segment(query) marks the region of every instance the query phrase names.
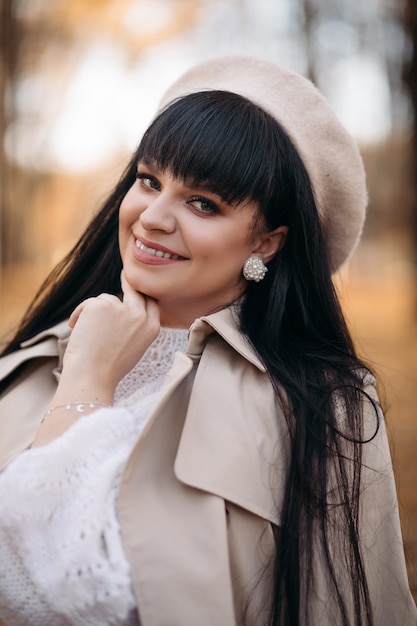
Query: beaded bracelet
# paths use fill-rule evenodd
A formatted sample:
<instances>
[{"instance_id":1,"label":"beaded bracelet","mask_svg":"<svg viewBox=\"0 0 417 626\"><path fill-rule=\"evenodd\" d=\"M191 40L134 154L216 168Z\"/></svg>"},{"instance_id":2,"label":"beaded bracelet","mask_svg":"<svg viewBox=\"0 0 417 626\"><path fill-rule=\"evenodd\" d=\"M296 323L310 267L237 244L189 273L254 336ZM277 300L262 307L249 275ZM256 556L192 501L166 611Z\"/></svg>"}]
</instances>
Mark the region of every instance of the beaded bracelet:
<instances>
[{"instance_id":1,"label":"beaded bracelet","mask_svg":"<svg viewBox=\"0 0 417 626\"><path fill-rule=\"evenodd\" d=\"M110 408L110 406L102 403L90 402L77 402L73 403L68 403L52 407L43 415L42 422L54 411L57 409L65 409L68 411L75 410L79 413L84 413L86 407L92 409L98 407L106 408Z\"/></svg>"}]
</instances>

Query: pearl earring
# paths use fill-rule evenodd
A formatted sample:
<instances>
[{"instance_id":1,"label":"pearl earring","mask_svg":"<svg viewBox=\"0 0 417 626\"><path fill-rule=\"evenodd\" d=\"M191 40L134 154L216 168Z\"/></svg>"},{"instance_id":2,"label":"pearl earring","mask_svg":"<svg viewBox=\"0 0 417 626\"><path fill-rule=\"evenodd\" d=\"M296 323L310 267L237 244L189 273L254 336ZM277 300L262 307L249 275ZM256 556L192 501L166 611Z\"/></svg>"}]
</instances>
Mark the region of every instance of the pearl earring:
<instances>
[{"instance_id":1,"label":"pearl earring","mask_svg":"<svg viewBox=\"0 0 417 626\"><path fill-rule=\"evenodd\" d=\"M245 261L243 268L243 274L244 278L248 281L252 281L258 282L264 279L265 275L268 270L262 261L258 256L251 256Z\"/></svg>"}]
</instances>

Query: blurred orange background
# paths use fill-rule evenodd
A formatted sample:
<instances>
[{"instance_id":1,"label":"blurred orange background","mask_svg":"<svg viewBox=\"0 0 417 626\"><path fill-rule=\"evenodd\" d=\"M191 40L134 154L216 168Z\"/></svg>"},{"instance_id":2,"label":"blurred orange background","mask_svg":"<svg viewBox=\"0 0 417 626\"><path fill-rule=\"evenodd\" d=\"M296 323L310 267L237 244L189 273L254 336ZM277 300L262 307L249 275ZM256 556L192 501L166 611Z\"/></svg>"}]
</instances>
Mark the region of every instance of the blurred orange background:
<instances>
[{"instance_id":1,"label":"blurred orange background","mask_svg":"<svg viewBox=\"0 0 417 626\"><path fill-rule=\"evenodd\" d=\"M309 76L321 88L339 116L360 144L368 176L369 210L363 237L355 256L335 280L359 353L379 375L381 396L389 426L411 587L417 599L417 311L416 272L417 224L415 103L417 99L416 43L417 39L417 0L377 0L367 3L335 3L330 0L280 0L54 0L0 0L0 127L3 149L0 160L1 256L0 293L0 335L5 336L13 329L48 271L67 252L121 172L127 158L153 114L162 90L191 63L217 54L246 53L272 58Z\"/></svg>"}]
</instances>

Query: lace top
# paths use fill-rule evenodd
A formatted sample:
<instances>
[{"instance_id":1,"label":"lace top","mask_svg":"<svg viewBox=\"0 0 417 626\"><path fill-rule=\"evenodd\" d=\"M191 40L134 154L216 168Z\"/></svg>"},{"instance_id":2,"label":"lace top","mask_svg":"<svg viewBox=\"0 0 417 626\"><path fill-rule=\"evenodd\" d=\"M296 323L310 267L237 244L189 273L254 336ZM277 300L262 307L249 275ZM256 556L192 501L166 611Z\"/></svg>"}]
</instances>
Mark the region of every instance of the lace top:
<instances>
[{"instance_id":1,"label":"lace top","mask_svg":"<svg viewBox=\"0 0 417 626\"><path fill-rule=\"evenodd\" d=\"M161 328L159 335L154 341L137 364L120 382L116 389L115 396L114 405L117 406L129 407L134 406L149 394L160 390L164 377L168 372L171 367L175 352L179 351L184 352L186 347L188 330L179 329Z\"/></svg>"},{"instance_id":2,"label":"lace top","mask_svg":"<svg viewBox=\"0 0 417 626\"><path fill-rule=\"evenodd\" d=\"M115 407L97 410L94 414L84 416L61 436L45 446L36 447L21 454L0 473L0 617L10 626L71 626L129 626L138 623L135 598L131 586L129 565L123 551L116 511L117 492L122 468L147 419L160 391L164 376L171 366L175 351L185 350L187 331L162 328L160 334L134 369L121 382L116 391Z\"/></svg>"}]
</instances>

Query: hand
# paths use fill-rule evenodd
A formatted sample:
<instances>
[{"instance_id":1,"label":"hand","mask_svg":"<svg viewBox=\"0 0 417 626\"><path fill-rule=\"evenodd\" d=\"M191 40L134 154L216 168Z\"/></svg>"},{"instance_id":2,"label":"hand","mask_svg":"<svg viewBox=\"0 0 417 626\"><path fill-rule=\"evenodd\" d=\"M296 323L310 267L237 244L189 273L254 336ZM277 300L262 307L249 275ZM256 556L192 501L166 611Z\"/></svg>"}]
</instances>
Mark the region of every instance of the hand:
<instances>
[{"instance_id":1,"label":"hand","mask_svg":"<svg viewBox=\"0 0 417 626\"><path fill-rule=\"evenodd\" d=\"M111 294L102 294L95 298L90 298L80 304L70 316L69 324L73 329L65 354L61 381L69 391L72 387L71 399L74 399L74 385L82 393L82 397L75 398L76 401L84 399L86 395L84 387L91 387L92 393L88 400L100 399L109 402L108 396L104 399L100 392L111 389L113 394L116 386L123 376L131 370L158 334L160 329L159 308L155 301L134 290L127 281L122 271L123 301ZM63 402L70 401L64 397ZM84 388L79 387L81 381Z\"/></svg>"},{"instance_id":2,"label":"hand","mask_svg":"<svg viewBox=\"0 0 417 626\"><path fill-rule=\"evenodd\" d=\"M73 329L64 357L63 368L59 384L51 405L57 408L41 423L32 446L45 445L64 432L79 419L80 413L67 411L62 405L75 402L98 403L108 405L112 404L117 383L132 369L158 334L160 327L159 308L155 301L137 292L129 285L122 272L121 278L123 294L123 301L113 295L105 294L85 300L76 308L70 317L69 324Z\"/></svg>"}]
</instances>

